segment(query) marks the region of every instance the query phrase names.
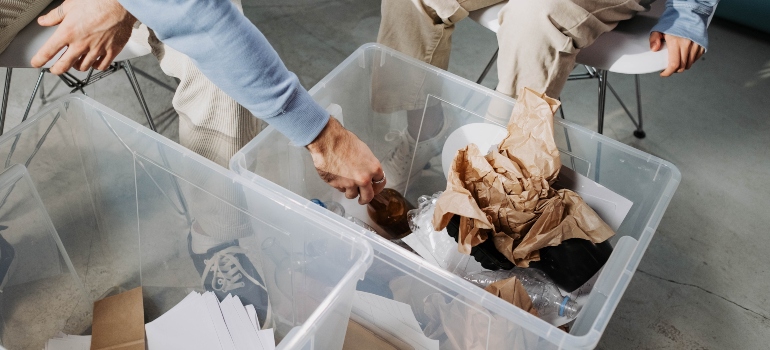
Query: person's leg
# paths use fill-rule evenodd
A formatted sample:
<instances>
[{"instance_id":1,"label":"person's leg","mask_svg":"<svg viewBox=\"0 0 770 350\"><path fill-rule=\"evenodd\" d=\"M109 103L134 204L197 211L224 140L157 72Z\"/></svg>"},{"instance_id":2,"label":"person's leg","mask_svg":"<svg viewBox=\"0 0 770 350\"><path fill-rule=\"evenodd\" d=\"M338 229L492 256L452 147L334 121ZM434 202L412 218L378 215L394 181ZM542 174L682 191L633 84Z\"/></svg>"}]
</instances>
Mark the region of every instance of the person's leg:
<instances>
[{"instance_id":1,"label":"person's leg","mask_svg":"<svg viewBox=\"0 0 770 350\"><path fill-rule=\"evenodd\" d=\"M164 73L181 80L171 103L179 115L179 144L227 168L230 158L247 143L254 138L264 123L217 87L200 72L190 58L161 43L152 32L143 25L133 31L132 40L148 43L159 62ZM206 236L197 237L194 233L194 251L203 251L222 242L249 236L248 221L238 210L226 210L208 207L211 201L199 200L189 197L190 210L197 220L197 231L206 232ZM228 199L236 200L238 196L233 193Z\"/></svg>"},{"instance_id":2,"label":"person's leg","mask_svg":"<svg viewBox=\"0 0 770 350\"><path fill-rule=\"evenodd\" d=\"M496 4L504 0L383 0L381 8L382 17L377 42L412 57L442 69L447 70L450 56L452 36L456 23L468 16L469 12ZM375 86L374 90L383 93L373 97L375 108L385 113L397 110L407 110L408 131L412 137L416 137L421 124L425 97L421 91L426 89L421 79L411 79L416 83L406 87L397 83L389 82L385 78L379 80L383 83L395 86L391 89L386 86ZM419 141L426 140L438 133L442 126L440 115L435 118L439 123L423 123ZM441 114L437 112L429 115Z\"/></svg>"},{"instance_id":3,"label":"person's leg","mask_svg":"<svg viewBox=\"0 0 770 350\"><path fill-rule=\"evenodd\" d=\"M220 298L229 293L237 294L246 302L255 306L262 322L269 321L269 304L261 274L240 247L238 239L254 235L249 216L238 208L246 207L245 199L238 185L220 178L211 178L192 169L186 175L197 187L181 181L180 186L190 214L194 221L189 229L188 244L193 263L201 275L206 289L216 292ZM165 73L180 80L172 103L179 116L179 144L227 168L230 158L259 132L263 123L216 86L200 72L190 58L161 43L152 32L143 25L133 31L132 39L149 45Z\"/></svg>"},{"instance_id":4,"label":"person's leg","mask_svg":"<svg viewBox=\"0 0 770 350\"><path fill-rule=\"evenodd\" d=\"M440 82L427 77L424 70L389 72L384 68L374 72L372 88L372 104L375 111L382 113L391 113L402 110L406 111L407 128L391 153L383 161L383 167L390 187L403 192L409 179L421 171L430 160L439 153L444 140L451 128L446 124L442 107L438 100L427 101L428 94L436 94L441 90ZM382 19L378 36L378 42L405 54L442 69L447 69L451 48L451 37L456 23L468 16L468 12L489 6L504 0L382 0ZM402 79L408 75L408 83ZM408 161L414 156L413 162Z\"/></svg>"},{"instance_id":5,"label":"person's leg","mask_svg":"<svg viewBox=\"0 0 770 350\"><path fill-rule=\"evenodd\" d=\"M619 21L628 19L646 8L639 3L645 0L510 0L500 13L500 28L498 32L499 51L498 62L498 91L514 97L525 87L541 92L551 97L558 97L575 63L575 59L580 49L592 44L598 36L613 29Z\"/></svg>"}]
</instances>

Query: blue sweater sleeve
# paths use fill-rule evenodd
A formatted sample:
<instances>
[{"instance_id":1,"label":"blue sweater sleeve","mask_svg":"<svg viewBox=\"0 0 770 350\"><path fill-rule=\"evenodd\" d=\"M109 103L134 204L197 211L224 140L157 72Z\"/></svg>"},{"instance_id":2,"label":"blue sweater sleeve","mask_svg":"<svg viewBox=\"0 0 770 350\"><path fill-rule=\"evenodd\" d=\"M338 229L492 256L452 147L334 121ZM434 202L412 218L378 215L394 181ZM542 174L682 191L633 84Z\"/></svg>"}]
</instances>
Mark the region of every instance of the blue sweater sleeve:
<instances>
[{"instance_id":1,"label":"blue sweater sleeve","mask_svg":"<svg viewBox=\"0 0 770 350\"><path fill-rule=\"evenodd\" d=\"M707 30L709 19L718 4L719 0L667 0L665 11L652 31L655 31L688 39L701 46L707 50L708 42Z\"/></svg>"},{"instance_id":2,"label":"blue sweater sleeve","mask_svg":"<svg viewBox=\"0 0 770 350\"><path fill-rule=\"evenodd\" d=\"M157 37L167 45L190 57L207 78L257 117L266 121L290 139L294 144L303 146L313 141L328 122L329 114L315 102L301 85L296 75L288 71L278 55L259 30L228 0L118 0L130 13L154 31Z\"/></svg>"}]
</instances>

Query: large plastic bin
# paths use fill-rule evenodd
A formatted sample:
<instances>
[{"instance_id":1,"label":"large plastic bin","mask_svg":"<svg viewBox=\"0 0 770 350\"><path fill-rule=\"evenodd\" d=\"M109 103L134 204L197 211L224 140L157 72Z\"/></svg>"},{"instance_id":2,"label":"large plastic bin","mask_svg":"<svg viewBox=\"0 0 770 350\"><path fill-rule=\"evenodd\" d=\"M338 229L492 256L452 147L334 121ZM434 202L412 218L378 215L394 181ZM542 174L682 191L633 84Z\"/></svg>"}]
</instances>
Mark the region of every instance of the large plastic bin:
<instances>
[{"instance_id":1,"label":"large plastic bin","mask_svg":"<svg viewBox=\"0 0 770 350\"><path fill-rule=\"evenodd\" d=\"M266 283L271 303L276 337L279 349L341 349L356 285L372 262L372 248L358 234L259 185L238 178L235 174L85 97L71 95L55 103L0 138L0 155L5 170L0 177L0 225L7 226L0 234L14 249L16 265L0 295L0 341L8 349L42 349L46 341L60 332L71 334L89 334L93 301L105 295L143 286L147 323L167 311L193 290L203 291L203 285L188 251L188 236L191 220L215 226L240 225L240 243Z\"/></svg>"},{"instance_id":2,"label":"large plastic bin","mask_svg":"<svg viewBox=\"0 0 770 350\"><path fill-rule=\"evenodd\" d=\"M452 274L429 264L414 255L378 236L359 229L374 247L375 261L367 274L368 283L359 283L358 289L379 294L410 305L414 314L424 327L431 320L421 308L427 294L439 293L447 304L454 305L458 322L443 324L445 334L467 340L463 347L473 349L536 349L593 348L598 342L633 275L680 180L680 172L670 163L568 122L556 120L555 129L557 142L562 152L562 163L632 201L633 206L612 241L614 252L602 271L584 307L569 334L519 309ZM421 86L418 98L428 106L441 104L445 116L454 128L477 122L504 124L515 100L379 45L368 44L361 47L309 91L322 106L337 104L342 107L345 126L367 143L382 161L393 146L385 140L389 130L402 130L406 127L405 114L402 110L387 114L375 112L373 98L400 87ZM289 140L269 127L231 159L231 168L256 183L269 187L268 181L296 193L285 195L298 203L320 211L331 217L336 215L306 201L312 198L343 201L341 195L319 180L307 151L290 144ZM446 183L441 167L441 157L435 157L416 179L411 179L404 196L414 203L418 196L445 189ZM347 209L365 220L366 213L347 202ZM391 86L373 84L373 78L393 81ZM440 335L442 349L450 346L445 335ZM340 225L355 226L346 220L336 217ZM398 285L398 291L388 288ZM462 319L473 320L465 324Z\"/></svg>"}]
</instances>

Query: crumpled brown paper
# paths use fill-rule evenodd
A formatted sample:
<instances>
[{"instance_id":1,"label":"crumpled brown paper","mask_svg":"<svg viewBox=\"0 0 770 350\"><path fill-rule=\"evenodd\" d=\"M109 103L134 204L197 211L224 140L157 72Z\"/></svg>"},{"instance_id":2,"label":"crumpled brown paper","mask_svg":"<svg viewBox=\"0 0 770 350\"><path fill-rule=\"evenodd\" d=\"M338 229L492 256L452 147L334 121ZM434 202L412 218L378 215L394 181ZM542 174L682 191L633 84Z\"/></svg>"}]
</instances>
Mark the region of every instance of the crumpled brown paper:
<instances>
[{"instance_id":1,"label":"crumpled brown paper","mask_svg":"<svg viewBox=\"0 0 770 350\"><path fill-rule=\"evenodd\" d=\"M453 215L461 215L458 250L469 255L471 248L491 238L499 251L519 267L528 267L530 261L539 261L539 249L549 246L556 246L566 239L579 238L599 243L615 234L577 194L569 190L554 190L550 185L556 180L561 164L553 133L553 116L560 105L559 101L525 88L513 110L507 129L508 134L498 147L497 152L483 155L473 143L459 150L453 161L448 179L447 189L438 199L433 219L434 228L439 231L446 227Z\"/></svg>"},{"instance_id":2,"label":"crumpled brown paper","mask_svg":"<svg viewBox=\"0 0 770 350\"><path fill-rule=\"evenodd\" d=\"M531 349L536 347L540 338L525 329L518 324L496 313L489 313L486 308L472 301L461 298L452 298L448 303L442 294L434 293L427 296L424 300L424 314L427 318L424 333L428 338L440 340L440 349L484 350L491 349ZM496 287L488 286L487 291L506 300L532 314L538 316L529 297L520 282L514 278L495 282Z\"/></svg>"},{"instance_id":3,"label":"crumpled brown paper","mask_svg":"<svg viewBox=\"0 0 770 350\"><path fill-rule=\"evenodd\" d=\"M489 284L484 290L526 311L535 316L539 316L532 303L532 301L519 279L514 277L502 280Z\"/></svg>"}]
</instances>

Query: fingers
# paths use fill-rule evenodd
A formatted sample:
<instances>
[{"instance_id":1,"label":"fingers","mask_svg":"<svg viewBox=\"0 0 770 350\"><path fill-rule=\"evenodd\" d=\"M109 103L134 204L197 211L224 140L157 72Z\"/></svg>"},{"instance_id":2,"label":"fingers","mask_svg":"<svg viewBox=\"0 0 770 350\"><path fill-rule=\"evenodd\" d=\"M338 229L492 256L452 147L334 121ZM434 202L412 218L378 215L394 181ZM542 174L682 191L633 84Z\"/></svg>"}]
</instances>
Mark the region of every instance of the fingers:
<instances>
[{"instance_id":1,"label":"fingers","mask_svg":"<svg viewBox=\"0 0 770 350\"><path fill-rule=\"evenodd\" d=\"M100 53L95 50L91 50L93 51L89 51L87 55L83 55L80 60L76 63L75 68L80 71L85 71L91 68L95 64L96 59L100 57Z\"/></svg>"},{"instance_id":2,"label":"fingers","mask_svg":"<svg viewBox=\"0 0 770 350\"><path fill-rule=\"evenodd\" d=\"M66 0L65 3L50 11L46 14L38 18L38 24L42 26L54 26L60 24L63 19L65 15L65 8Z\"/></svg>"},{"instance_id":3,"label":"fingers","mask_svg":"<svg viewBox=\"0 0 770 350\"><path fill-rule=\"evenodd\" d=\"M69 47L65 52L50 69L50 72L56 75L60 75L68 71L81 56L87 53L87 49L82 49Z\"/></svg>"},{"instance_id":4,"label":"fingers","mask_svg":"<svg viewBox=\"0 0 770 350\"><path fill-rule=\"evenodd\" d=\"M58 28L54 33L38 51L33 57L31 61L31 65L36 68L40 68L53 58L59 51L68 45L67 35L64 32L62 28Z\"/></svg>"},{"instance_id":5,"label":"fingers","mask_svg":"<svg viewBox=\"0 0 770 350\"><path fill-rule=\"evenodd\" d=\"M692 45L689 49L687 61L686 69L690 69L694 63L697 59L699 45Z\"/></svg>"},{"instance_id":6,"label":"fingers","mask_svg":"<svg viewBox=\"0 0 770 350\"><path fill-rule=\"evenodd\" d=\"M373 183L374 184L372 184L374 195L379 194L385 187L387 183L386 175L384 173L380 167L373 178ZM381 182L378 181L381 180L385 180ZM378 183L374 183L375 182L380 182Z\"/></svg>"},{"instance_id":7,"label":"fingers","mask_svg":"<svg viewBox=\"0 0 770 350\"><path fill-rule=\"evenodd\" d=\"M679 69L681 62L680 51L678 45L673 42L668 42L668 64L664 71L659 75L662 77L669 77Z\"/></svg>"},{"instance_id":8,"label":"fingers","mask_svg":"<svg viewBox=\"0 0 770 350\"><path fill-rule=\"evenodd\" d=\"M688 69L703 55L704 49L699 45L693 45L690 52L689 64Z\"/></svg>"},{"instance_id":9,"label":"fingers","mask_svg":"<svg viewBox=\"0 0 770 350\"><path fill-rule=\"evenodd\" d=\"M679 45L680 57L680 64L678 70L677 68L677 73L681 73L685 71L685 69L690 68L688 67L689 53L689 45Z\"/></svg>"},{"instance_id":10,"label":"fingers","mask_svg":"<svg viewBox=\"0 0 770 350\"><path fill-rule=\"evenodd\" d=\"M106 53L99 58L98 61L100 62L97 68L98 69L103 71L109 68L109 67L117 55L119 53L108 49Z\"/></svg>"},{"instance_id":11,"label":"fingers","mask_svg":"<svg viewBox=\"0 0 770 350\"><path fill-rule=\"evenodd\" d=\"M358 187L359 192L359 196L358 203L361 205L367 204L371 201L375 194L373 188L373 184L372 186L371 181L369 184L362 186Z\"/></svg>"},{"instance_id":12,"label":"fingers","mask_svg":"<svg viewBox=\"0 0 770 350\"><path fill-rule=\"evenodd\" d=\"M346 198L351 199L357 198L359 194L359 190L358 186L352 185L354 186L350 186L346 187L345 196Z\"/></svg>"},{"instance_id":13,"label":"fingers","mask_svg":"<svg viewBox=\"0 0 770 350\"><path fill-rule=\"evenodd\" d=\"M649 39L651 51L655 52L659 51L662 47L662 45L663 35L659 32L652 32Z\"/></svg>"}]
</instances>

